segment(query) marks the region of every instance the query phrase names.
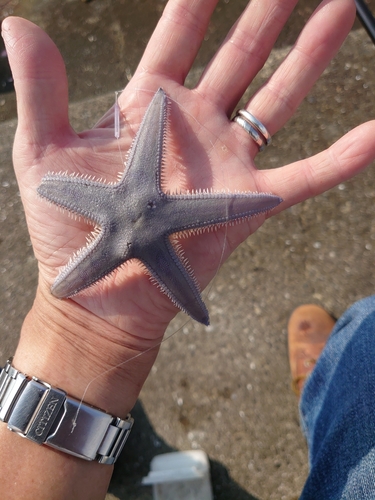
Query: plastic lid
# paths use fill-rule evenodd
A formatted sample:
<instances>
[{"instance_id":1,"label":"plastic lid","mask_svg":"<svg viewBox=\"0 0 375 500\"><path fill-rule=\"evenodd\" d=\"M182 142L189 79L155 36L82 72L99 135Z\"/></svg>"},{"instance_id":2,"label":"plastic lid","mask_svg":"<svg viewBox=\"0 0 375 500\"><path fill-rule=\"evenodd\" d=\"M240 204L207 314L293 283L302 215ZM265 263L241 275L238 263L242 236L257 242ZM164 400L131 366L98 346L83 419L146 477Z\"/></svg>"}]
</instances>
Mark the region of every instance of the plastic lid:
<instances>
[{"instance_id":1,"label":"plastic lid","mask_svg":"<svg viewBox=\"0 0 375 500\"><path fill-rule=\"evenodd\" d=\"M202 450L190 450L192 451L175 452L159 455L152 459L150 469L148 476L142 479L142 484L147 485L202 479L208 477L209 469L209 463L207 455Z\"/></svg>"}]
</instances>

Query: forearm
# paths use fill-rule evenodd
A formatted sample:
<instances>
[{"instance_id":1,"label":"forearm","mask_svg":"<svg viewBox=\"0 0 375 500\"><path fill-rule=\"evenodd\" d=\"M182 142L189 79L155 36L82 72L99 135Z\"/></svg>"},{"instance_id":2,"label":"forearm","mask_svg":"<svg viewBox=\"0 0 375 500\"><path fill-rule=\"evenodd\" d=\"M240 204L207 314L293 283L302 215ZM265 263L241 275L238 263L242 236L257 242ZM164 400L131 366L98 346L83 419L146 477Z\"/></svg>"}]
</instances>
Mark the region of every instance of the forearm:
<instances>
[{"instance_id":1,"label":"forearm","mask_svg":"<svg viewBox=\"0 0 375 500\"><path fill-rule=\"evenodd\" d=\"M146 350L159 342L141 340L125 332L121 332L86 311L72 301L56 301L45 297L44 291L39 288L35 302L23 325L20 342L15 355L13 363L16 369L64 390L68 395L80 399L84 395L84 401L118 417L125 418L132 408L157 354L157 348ZM104 499L113 467L79 459L45 446L40 446L11 432L1 422L0 429L0 454L2 462L0 469L0 481L2 494L6 494L7 498L37 499ZM110 369L143 352L143 354L115 369ZM91 381L90 385L85 395L85 390Z\"/></svg>"},{"instance_id":2,"label":"forearm","mask_svg":"<svg viewBox=\"0 0 375 500\"><path fill-rule=\"evenodd\" d=\"M88 462L54 450L45 446L40 446L9 431L3 423L0 427L0 454L1 458L0 481L2 495L9 500L58 500L62 499L67 500L102 500L105 496L112 473L114 467L92 462Z\"/></svg>"}]
</instances>

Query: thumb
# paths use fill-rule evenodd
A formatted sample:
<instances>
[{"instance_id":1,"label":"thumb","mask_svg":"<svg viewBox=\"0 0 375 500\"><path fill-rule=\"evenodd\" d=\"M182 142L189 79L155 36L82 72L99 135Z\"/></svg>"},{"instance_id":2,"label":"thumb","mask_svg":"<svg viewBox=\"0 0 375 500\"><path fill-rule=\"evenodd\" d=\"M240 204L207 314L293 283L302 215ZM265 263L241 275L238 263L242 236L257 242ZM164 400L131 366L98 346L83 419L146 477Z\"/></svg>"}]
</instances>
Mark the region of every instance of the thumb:
<instances>
[{"instance_id":1,"label":"thumb","mask_svg":"<svg viewBox=\"0 0 375 500\"><path fill-rule=\"evenodd\" d=\"M5 44L14 80L17 98L18 122L17 134L25 144L32 145L37 148L42 148L70 130L68 115L68 88L65 67L61 56L56 46L44 31L29 21L15 17L8 17L2 23L2 34Z\"/></svg>"}]
</instances>

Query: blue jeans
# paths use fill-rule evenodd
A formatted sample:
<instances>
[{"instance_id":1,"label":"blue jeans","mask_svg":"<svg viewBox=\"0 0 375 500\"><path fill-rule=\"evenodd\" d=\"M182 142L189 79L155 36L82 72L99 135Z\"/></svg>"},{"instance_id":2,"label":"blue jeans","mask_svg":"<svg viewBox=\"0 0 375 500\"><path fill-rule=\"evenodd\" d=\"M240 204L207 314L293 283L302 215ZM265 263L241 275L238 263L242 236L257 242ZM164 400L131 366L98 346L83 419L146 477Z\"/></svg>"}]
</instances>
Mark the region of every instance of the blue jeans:
<instances>
[{"instance_id":1,"label":"blue jeans","mask_svg":"<svg viewBox=\"0 0 375 500\"><path fill-rule=\"evenodd\" d=\"M375 295L355 303L338 321L311 375L306 382L301 399L300 408L302 427L307 439L309 451L310 473L300 499L327 500L343 499L350 500L375 499Z\"/></svg>"}]
</instances>

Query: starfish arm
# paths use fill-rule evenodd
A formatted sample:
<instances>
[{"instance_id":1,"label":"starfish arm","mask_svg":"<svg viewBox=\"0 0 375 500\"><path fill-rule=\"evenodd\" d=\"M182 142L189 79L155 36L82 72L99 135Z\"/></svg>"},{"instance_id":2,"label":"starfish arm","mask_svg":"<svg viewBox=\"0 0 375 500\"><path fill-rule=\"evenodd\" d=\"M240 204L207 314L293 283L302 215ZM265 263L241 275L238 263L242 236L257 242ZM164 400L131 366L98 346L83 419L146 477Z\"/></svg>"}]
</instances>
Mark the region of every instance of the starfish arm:
<instances>
[{"instance_id":1,"label":"starfish arm","mask_svg":"<svg viewBox=\"0 0 375 500\"><path fill-rule=\"evenodd\" d=\"M125 244L120 237L116 243L108 244L106 232L100 232L88 245L79 250L77 254L72 257L67 265L63 267L52 286L51 291L53 295L59 298L65 298L70 297L99 281L108 275L127 260L131 258L130 251L130 246Z\"/></svg>"},{"instance_id":2,"label":"starfish arm","mask_svg":"<svg viewBox=\"0 0 375 500\"><path fill-rule=\"evenodd\" d=\"M70 176L63 174L49 174L44 176L41 183L37 189L38 194L49 201L63 208L97 222L101 221L98 208L103 205L103 200L107 192L106 200L108 205L110 198L110 194L114 187L113 185L94 181L77 176Z\"/></svg>"},{"instance_id":3,"label":"starfish arm","mask_svg":"<svg viewBox=\"0 0 375 500\"><path fill-rule=\"evenodd\" d=\"M181 309L197 321L207 325L209 324L209 315L200 293L198 285L191 269L186 260L182 261L183 257L182 250L173 247L167 236L159 239L157 243L152 246L152 248L144 249L140 258L148 270L151 275L152 281Z\"/></svg>"},{"instance_id":4,"label":"starfish arm","mask_svg":"<svg viewBox=\"0 0 375 500\"><path fill-rule=\"evenodd\" d=\"M144 192L149 196L153 193L161 193L160 183L160 179L167 120L168 102L167 96L163 90L159 88L147 109L135 138L131 147L126 165L127 167L120 183L133 187L140 198Z\"/></svg>"},{"instance_id":5,"label":"starfish arm","mask_svg":"<svg viewBox=\"0 0 375 500\"><path fill-rule=\"evenodd\" d=\"M209 227L222 224L233 221L240 220L266 212L274 208L282 202L281 198L272 194L258 193L202 193L168 196L169 203L166 209L169 213L169 219L174 227L173 232L181 231L203 227Z\"/></svg>"}]
</instances>

